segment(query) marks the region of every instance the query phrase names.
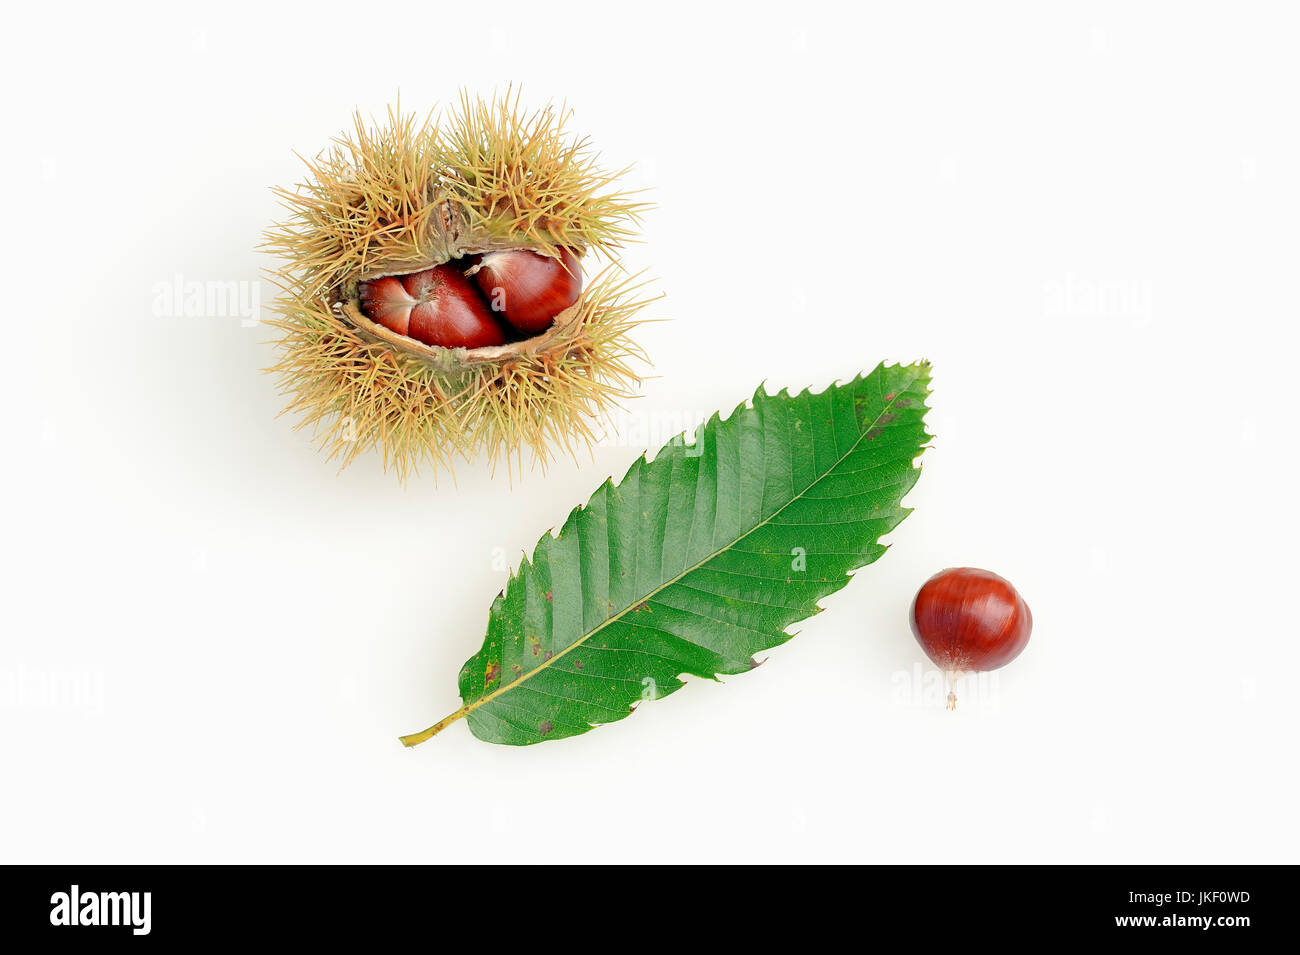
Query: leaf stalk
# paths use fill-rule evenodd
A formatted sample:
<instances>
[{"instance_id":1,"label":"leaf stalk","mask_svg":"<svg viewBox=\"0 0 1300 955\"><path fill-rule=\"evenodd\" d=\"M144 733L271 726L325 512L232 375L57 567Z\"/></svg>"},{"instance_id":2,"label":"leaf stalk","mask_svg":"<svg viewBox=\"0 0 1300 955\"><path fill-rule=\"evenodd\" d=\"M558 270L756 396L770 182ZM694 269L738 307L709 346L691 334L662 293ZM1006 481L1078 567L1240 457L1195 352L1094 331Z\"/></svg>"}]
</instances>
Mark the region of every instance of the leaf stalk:
<instances>
[{"instance_id":1,"label":"leaf stalk","mask_svg":"<svg viewBox=\"0 0 1300 955\"><path fill-rule=\"evenodd\" d=\"M399 737L400 741L404 746L412 747L424 742L436 735L448 726L462 718L469 713L470 707L462 705L462 707L425 730L417 733Z\"/></svg>"}]
</instances>

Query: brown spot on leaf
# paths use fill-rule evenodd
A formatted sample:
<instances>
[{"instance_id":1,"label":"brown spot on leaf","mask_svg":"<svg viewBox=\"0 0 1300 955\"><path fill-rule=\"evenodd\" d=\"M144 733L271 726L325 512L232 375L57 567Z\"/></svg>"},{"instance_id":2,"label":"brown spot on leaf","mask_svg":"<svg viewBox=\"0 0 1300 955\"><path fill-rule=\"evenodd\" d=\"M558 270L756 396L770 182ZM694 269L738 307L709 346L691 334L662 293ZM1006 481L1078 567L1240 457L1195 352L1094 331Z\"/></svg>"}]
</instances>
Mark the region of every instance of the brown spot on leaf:
<instances>
[{"instance_id":1,"label":"brown spot on leaf","mask_svg":"<svg viewBox=\"0 0 1300 955\"><path fill-rule=\"evenodd\" d=\"M546 720L539 725L539 733L542 735L548 735L553 729L552 721Z\"/></svg>"},{"instance_id":2,"label":"brown spot on leaf","mask_svg":"<svg viewBox=\"0 0 1300 955\"><path fill-rule=\"evenodd\" d=\"M485 669L484 684L485 688L497 679L500 673L500 667L494 663L488 663Z\"/></svg>"},{"instance_id":3,"label":"brown spot on leaf","mask_svg":"<svg viewBox=\"0 0 1300 955\"><path fill-rule=\"evenodd\" d=\"M896 418L896 415L888 414L880 417L877 425L867 432L865 436L867 441L871 441L880 436L883 432L886 426Z\"/></svg>"},{"instance_id":4,"label":"brown spot on leaf","mask_svg":"<svg viewBox=\"0 0 1300 955\"><path fill-rule=\"evenodd\" d=\"M580 670L584 669L583 663L579 660L575 660L575 667Z\"/></svg>"},{"instance_id":5,"label":"brown spot on leaf","mask_svg":"<svg viewBox=\"0 0 1300 955\"><path fill-rule=\"evenodd\" d=\"M547 590L544 595L545 599L549 602L553 601L553 590Z\"/></svg>"}]
</instances>

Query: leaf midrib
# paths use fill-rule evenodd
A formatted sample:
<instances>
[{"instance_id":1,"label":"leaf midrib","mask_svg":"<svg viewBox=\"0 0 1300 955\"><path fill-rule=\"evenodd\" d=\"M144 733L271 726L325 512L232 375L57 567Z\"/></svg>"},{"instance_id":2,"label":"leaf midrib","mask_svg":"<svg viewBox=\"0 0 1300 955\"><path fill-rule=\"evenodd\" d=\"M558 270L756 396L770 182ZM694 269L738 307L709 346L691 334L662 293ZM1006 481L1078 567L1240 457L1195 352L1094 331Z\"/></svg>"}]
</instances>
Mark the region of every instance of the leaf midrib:
<instances>
[{"instance_id":1,"label":"leaf midrib","mask_svg":"<svg viewBox=\"0 0 1300 955\"><path fill-rule=\"evenodd\" d=\"M489 694L461 707L459 716L464 717L497 698L520 686L534 675L546 670L569 653L582 646L592 637L620 619L636 607L652 599L658 594L769 523L787 508L803 498L805 494L824 480L848 457L857 450L859 445L908 389L921 377L919 373L904 386L899 388L868 427L861 428L858 436L849 449L813 482L771 514L723 547L717 549L605 620L570 645L527 672Z\"/></svg>"}]
</instances>

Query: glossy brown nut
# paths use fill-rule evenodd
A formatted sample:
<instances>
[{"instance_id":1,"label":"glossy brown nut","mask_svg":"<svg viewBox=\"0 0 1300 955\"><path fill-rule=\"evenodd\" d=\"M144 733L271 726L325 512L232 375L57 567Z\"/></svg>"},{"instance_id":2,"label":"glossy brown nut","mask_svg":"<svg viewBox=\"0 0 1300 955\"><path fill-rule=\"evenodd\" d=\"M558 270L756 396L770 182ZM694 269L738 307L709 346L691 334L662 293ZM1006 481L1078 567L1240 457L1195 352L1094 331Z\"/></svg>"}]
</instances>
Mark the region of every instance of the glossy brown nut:
<instances>
[{"instance_id":1,"label":"glossy brown nut","mask_svg":"<svg viewBox=\"0 0 1300 955\"><path fill-rule=\"evenodd\" d=\"M1018 656L1028 642L1032 628L1032 615L1028 606L1009 581L992 572L976 568L951 568L934 575L918 591L911 608L911 627L916 638L931 660L942 669L949 672L984 671L1000 668Z\"/></svg>"},{"instance_id":2,"label":"glossy brown nut","mask_svg":"<svg viewBox=\"0 0 1300 955\"><path fill-rule=\"evenodd\" d=\"M505 335L474 287L456 266L445 264L399 277L387 277L361 283L359 294L362 312L375 322L426 344L447 347L475 348L505 343Z\"/></svg>"},{"instance_id":3,"label":"glossy brown nut","mask_svg":"<svg viewBox=\"0 0 1300 955\"><path fill-rule=\"evenodd\" d=\"M474 277L492 309L503 316L508 323L521 332L538 333L550 326L556 316L577 301L582 287L582 271L577 259L568 249L561 249L559 259L526 250L493 251L483 255Z\"/></svg>"}]
</instances>

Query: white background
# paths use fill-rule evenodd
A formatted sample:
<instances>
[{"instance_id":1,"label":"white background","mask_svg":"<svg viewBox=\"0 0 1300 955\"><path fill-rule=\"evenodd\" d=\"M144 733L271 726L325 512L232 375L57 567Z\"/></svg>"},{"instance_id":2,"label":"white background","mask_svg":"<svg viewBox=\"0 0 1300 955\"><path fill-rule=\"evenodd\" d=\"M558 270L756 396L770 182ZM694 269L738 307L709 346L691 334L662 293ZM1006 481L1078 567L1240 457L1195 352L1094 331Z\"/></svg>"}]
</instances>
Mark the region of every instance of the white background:
<instances>
[{"instance_id":1,"label":"white background","mask_svg":"<svg viewBox=\"0 0 1300 955\"><path fill-rule=\"evenodd\" d=\"M484 861L1295 862L1297 636L1294 361L1300 219L1297 24L1285 4L873 5L315 4L229 3L207 15L171 6L14 7L4 63L7 353L0 379L6 420L0 673L0 860L38 862L248 861ZM402 489L371 455L340 475L279 412L268 331L228 316L159 315L158 283L257 281L260 231L280 215L269 187L300 179L301 163L362 112L381 115L396 93L417 110L517 81L532 105L567 99L580 131L658 203L627 263L652 270L666 296L639 337L656 365L621 432L593 455L510 483L481 462L459 468L457 485L423 476ZM759 384L820 387L877 363L925 357L934 361L933 446L894 543L753 674L692 685L622 722L567 741L514 750L475 741L462 723L412 752L396 742L456 708L458 667L479 646L501 569L642 451L656 422L731 408ZM1035 611L1028 650L954 714L943 710L906 621L911 595L938 568L981 565L1010 577Z\"/></svg>"}]
</instances>

